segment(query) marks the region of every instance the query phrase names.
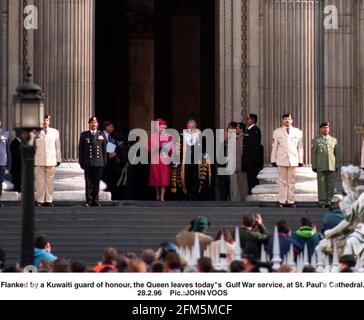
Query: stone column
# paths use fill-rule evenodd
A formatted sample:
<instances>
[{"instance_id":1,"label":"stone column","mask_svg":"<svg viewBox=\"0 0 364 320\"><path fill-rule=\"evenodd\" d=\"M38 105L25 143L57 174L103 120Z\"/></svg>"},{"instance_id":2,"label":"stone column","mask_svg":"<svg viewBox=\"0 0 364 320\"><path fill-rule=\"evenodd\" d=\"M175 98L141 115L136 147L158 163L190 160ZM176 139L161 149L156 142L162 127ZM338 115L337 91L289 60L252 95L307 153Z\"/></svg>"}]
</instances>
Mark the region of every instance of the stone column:
<instances>
[{"instance_id":1,"label":"stone column","mask_svg":"<svg viewBox=\"0 0 364 320\"><path fill-rule=\"evenodd\" d=\"M15 0L13 1L1 1L2 13L2 38L1 36L2 43L1 48L2 52L1 57L1 78L2 76L1 87L2 92L1 99L1 111L0 115L3 122L3 126L11 130L13 127L14 122L13 101L12 97L16 93L16 89L22 82L22 22L23 18L22 11L22 0Z\"/></svg>"},{"instance_id":2,"label":"stone column","mask_svg":"<svg viewBox=\"0 0 364 320\"><path fill-rule=\"evenodd\" d=\"M354 99L356 86L359 86L359 78L355 79L356 77L360 77L360 66L356 63L354 58L356 55L353 49L357 46L356 51L361 52L362 43L356 43L355 32L356 28L355 21L355 16L360 14L355 6L363 7L362 1L346 0L324 0L325 5L332 5L336 6L338 11L339 25L338 30L333 29L325 30L325 92L324 111L323 115L326 121L330 121L332 134L338 138L341 148L341 156L343 164L359 163L360 155L360 140L354 129L354 125L360 124L360 114L363 106L356 107Z\"/></svg>"},{"instance_id":3,"label":"stone column","mask_svg":"<svg viewBox=\"0 0 364 320\"><path fill-rule=\"evenodd\" d=\"M356 120L354 124L360 126L362 131L364 126L364 50L363 46L364 40L364 0L359 0L355 11L357 15L357 23L358 23L356 39L355 43L356 45L355 51L356 49L358 60L356 69L357 71L357 78L356 82L357 90L357 96L355 100ZM361 150L361 146L360 139L358 139L358 135L356 135L355 154L355 159L353 162L356 164L361 162L361 156L360 152ZM361 179L364 180L364 171Z\"/></svg>"},{"instance_id":4,"label":"stone column","mask_svg":"<svg viewBox=\"0 0 364 320\"><path fill-rule=\"evenodd\" d=\"M217 113L218 117L217 124L217 128L225 128L228 122L233 121L239 121L241 118L242 107L241 72L241 50L242 46L241 11L241 0L216 0L217 24L217 43L218 47L217 52Z\"/></svg>"},{"instance_id":5,"label":"stone column","mask_svg":"<svg viewBox=\"0 0 364 320\"><path fill-rule=\"evenodd\" d=\"M248 4L248 26L247 31L248 47L247 67L248 71L247 88L248 86L247 94L248 108L246 111L249 113L254 113L260 116L260 71L260 1L252 0L247 0Z\"/></svg>"},{"instance_id":6,"label":"stone column","mask_svg":"<svg viewBox=\"0 0 364 320\"><path fill-rule=\"evenodd\" d=\"M68 162L72 162L78 160L78 145L80 133L87 128L88 118L93 115L94 107L94 0L36 0L35 4L39 11L39 29L35 32L34 47L34 68L35 82L41 86L46 95L46 112L52 114L53 126L60 130L61 134L63 159Z\"/></svg>"},{"instance_id":7,"label":"stone column","mask_svg":"<svg viewBox=\"0 0 364 320\"><path fill-rule=\"evenodd\" d=\"M261 125L265 132L263 133L266 152L266 163L270 162L271 143L273 130L281 126L281 117L286 111L295 115L295 126L304 130L305 154L305 163L310 164L311 142L317 132L319 103L318 94L321 89L321 85L317 77L319 73L320 46L322 38L322 21L321 17L323 8L320 2L312 0L296 0L292 1L278 0L264 0L264 35L262 85L263 97L261 114L262 118Z\"/></svg>"},{"instance_id":8,"label":"stone column","mask_svg":"<svg viewBox=\"0 0 364 320\"><path fill-rule=\"evenodd\" d=\"M241 119L242 109L242 0L233 0L232 7L232 68L233 74L232 85L232 108L233 106L232 115L232 121L238 121Z\"/></svg>"}]
</instances>

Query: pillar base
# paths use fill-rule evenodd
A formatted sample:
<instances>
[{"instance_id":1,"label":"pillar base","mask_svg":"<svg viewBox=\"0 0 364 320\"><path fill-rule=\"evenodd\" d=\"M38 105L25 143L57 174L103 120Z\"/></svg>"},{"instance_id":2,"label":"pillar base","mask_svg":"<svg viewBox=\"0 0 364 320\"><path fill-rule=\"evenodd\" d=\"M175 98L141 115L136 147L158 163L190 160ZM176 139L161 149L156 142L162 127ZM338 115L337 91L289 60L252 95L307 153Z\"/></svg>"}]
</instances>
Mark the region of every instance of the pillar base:
<instances>
[{"instance_id":1,"label":"pillar base","mask_svg":"<svg viewBox=\"0 0 364 320\"><path fill-rule=\"evenodd\" d=\"M247 202L278 202L279 200L278 196L279 192L278 177L278 172L277 168L267 167L262 170L258 176L260 183L261 184L252 190L253 195L247 197ZM307 167L302 168L297 168L296 180L297 180L296 188L295 201L298 202L318 202L318 197L317 174L314 173L311 168Z\"/></svg>"}]
</instances>

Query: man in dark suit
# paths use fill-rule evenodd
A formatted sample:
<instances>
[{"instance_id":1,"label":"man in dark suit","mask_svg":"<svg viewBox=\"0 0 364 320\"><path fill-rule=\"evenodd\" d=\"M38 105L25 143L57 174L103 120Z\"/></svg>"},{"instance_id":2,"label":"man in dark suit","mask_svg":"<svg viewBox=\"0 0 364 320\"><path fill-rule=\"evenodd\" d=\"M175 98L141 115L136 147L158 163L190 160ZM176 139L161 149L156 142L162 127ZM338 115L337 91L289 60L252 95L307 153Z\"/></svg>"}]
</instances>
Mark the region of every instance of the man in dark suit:
<instances>
[{"instance_id":1,"label":"man in dark suit","mask_svg":"<svg viewBox=\"0 0 364 320\"><path fill-rule=\"evenodd\" d=\"M107 162L102 175L102 180L107 186L107 191L112 193L115 188L116 163L117 155L115 151L111 153L107 153ZM110 121L105 121L103 124L103 133L107 139L107 143L113 144L116 148L116 142L114 138L114 133L115 129L114 124Z\"/></svg>"},{"instance_id":2,"label":"man in dark suit","mask_svg":"<svg viewBox=\"0 0 364 320\"><path fill-rule=\"evenodd\" d=\"M90 130L82 133L80 138L79 149L79 161L81 168L85 171L86 193L86 207L92 206L96 207L100 206L98 202L100 188L100 184L103 168L105 167L107 160L107 139L104 134L98 130L98 121L96 117L92 117L89 121Z\"/></svg>"},{"instance_id":3,"label":"man in dark suit","mask_svg":"<svg viewBox=\"0 0 364 320\"><path fill-rule=\"evenodd\" d=\"M12 183L14 184L14 191L19 193L21 192L21 188L22 166L22 161L21 152L20 148L22 143L22 135L23 135L22 131L18 130L17 129L15 139L11 142L10 147L12 161L11 168Z\"/></svg>"},{"instance_id":4,"label":"man in dark suit","mask_svg":"<svg viewBox=\"0 0 364 320\"><path fill-rule=\"evenodd\" d=\"M250 114L247 119L247 130L244 137L243 143L243 147L242 166L243 172L247 173L248 184L249 194L251 195L254 188L259 184L258 175L263 166L261 138L261 132L257 124L258 120L258 116L254 114Z\"/></svg>"}]
</instances>

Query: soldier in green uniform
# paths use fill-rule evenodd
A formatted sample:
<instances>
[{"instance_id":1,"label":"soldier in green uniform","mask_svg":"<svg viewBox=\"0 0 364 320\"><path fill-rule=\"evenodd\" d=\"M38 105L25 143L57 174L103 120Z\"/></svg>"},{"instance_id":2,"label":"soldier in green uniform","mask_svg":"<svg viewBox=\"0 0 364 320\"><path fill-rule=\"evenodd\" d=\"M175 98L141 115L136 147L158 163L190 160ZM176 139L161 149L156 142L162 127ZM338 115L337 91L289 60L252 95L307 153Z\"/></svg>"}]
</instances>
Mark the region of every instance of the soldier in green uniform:
<instances>
[{"instance_id":1,"label":"soldier in green uniform","mask_svg":"<svg viewBox=\"0 0 364 320\"><path fill-rule=\"evenodd\" d=\"M330 123L325 122L321 124L320 129L321 134L313 140L312 149L312 163L313 171L318 174L318 188L320 207L330 207L335 192L336 178L336 173L339 168L339 158L338 143L336 138L330 136Z\"/></svg>"}]
</instances>

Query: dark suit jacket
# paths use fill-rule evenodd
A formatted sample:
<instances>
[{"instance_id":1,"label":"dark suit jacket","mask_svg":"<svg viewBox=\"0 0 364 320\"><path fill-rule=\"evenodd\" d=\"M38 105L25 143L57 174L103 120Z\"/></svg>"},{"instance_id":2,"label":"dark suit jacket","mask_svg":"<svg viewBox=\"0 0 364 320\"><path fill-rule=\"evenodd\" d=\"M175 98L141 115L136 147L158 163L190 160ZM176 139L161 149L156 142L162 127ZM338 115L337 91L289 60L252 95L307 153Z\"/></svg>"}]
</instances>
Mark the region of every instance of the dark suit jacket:
<instances>
[{"instance_id":1,"label":"dark suit jacket","mask_svg":"<svg viewBox=\"0 0 364 320\"><path fill-rule=\"evenodd\" d=\"M261 140L262 138L260 128L255 126L246 132L243 141L243 155L242 159L243 164L243 168L252 167L260 167L262 164L262 149Z\"/></svg>"},{"instance_id":2,"label":"dark suit jacket","mask_svg":"<svg viewBox=\"0 0 364 320\"><path fill-rule=\"evenodd\" d=\"M10 172L14 175L15 174L21 174L22 167L21 152L20 147L21 143L16 138L11 142L10 146L11 158L12 160Z\"/></svg>"},{"instance_id":3,"label":"dark suit jacket","mask_svg":"<svg viewBox=\"0 0 364 320\"><path fill-rule=\"evenodd\" d=\"M92 167L105 167L107 160L107 140L105 136L102 132L98 131L94 137L90 131L86 131L81 134L79 146L79 161L81 168Z\"/></svg>"}]
</instances>

